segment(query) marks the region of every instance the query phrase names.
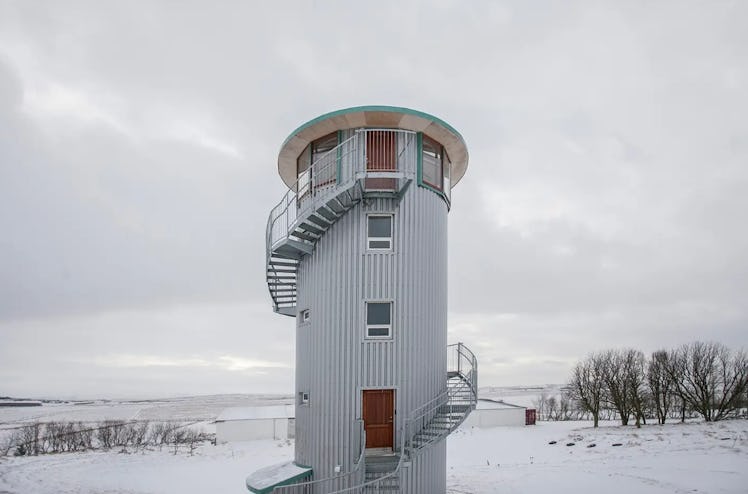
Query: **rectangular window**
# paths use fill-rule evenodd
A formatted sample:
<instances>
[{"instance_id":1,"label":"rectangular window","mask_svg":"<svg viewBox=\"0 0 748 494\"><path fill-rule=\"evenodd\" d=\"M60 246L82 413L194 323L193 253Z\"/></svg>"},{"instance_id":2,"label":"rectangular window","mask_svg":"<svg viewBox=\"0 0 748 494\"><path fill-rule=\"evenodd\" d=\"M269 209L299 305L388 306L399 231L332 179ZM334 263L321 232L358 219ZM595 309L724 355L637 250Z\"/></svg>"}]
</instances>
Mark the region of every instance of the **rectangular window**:
<instances>
[{"instance_id":1,"label":"rectangular window","mask_svg":"<svg viewBox=\"0 0 748 494\"><path fill-rule=\"evenodd\" d=\"M299 404L304 405L308 405L309 403L309 392L299 392Z\"/></svg>"},{"instance_id":2,"label":"rectangular window","mask_svg":"<svg viewBox=\"0 0 748 494\"><path fill-rule=\"evenodd\" d=\"M447 194L448 198L451 194L451 162L448 155L444 149L443 156L443 191Z\"/></svg>"},{"instance_id":3,"label":"rectangular window","mask_svg":"<svg viewBox=\"0 0 748 494\"><path fill-rule=\"evenodd\" d=\"M372 250L392 250L392 215L369 215L367 218L367 249Z\"/></svg>"},{"instance_id":4,"label":"rectangular window","mask_svg":"<svg viewBox=\"0 0 748 494\"><path fill-rule=\"evenodd\" d=\"M301 322L304 323L309 322L311 317L310 310L308 309L301 311L300 315L301 317Z\"/></svg>"},{"instance_id":5,"label":"rectangular window","mask_svg":"<svg viewBox=\"0 0 748 494\"><path fill-rule=\"evenodd\" d=\"M302 152L297 159L297 197L301 198L311 191L310 190L311 161L312 157L311 148L309 144Z\"/></svg>"},{"instance_id":6,"label":"rectangular window","mask_svg":"<svg viewBox=\"0 0 748 494\"><path fill-rule=\"evenodd\" d=\"M422 141L422 180L426 185L439 190L443 190L443 148L438 142L424 135Z\"/></svg>"},{"instance_id":7,"label":"rectangular window","mask_svg":"<svg viewBox=\"0 0 748 494\"><path fill-rule=\"evenodd\" d=\"M366 338L391 338L392 302L367 302L366 307Z\"/></svg>"}]
</instances>

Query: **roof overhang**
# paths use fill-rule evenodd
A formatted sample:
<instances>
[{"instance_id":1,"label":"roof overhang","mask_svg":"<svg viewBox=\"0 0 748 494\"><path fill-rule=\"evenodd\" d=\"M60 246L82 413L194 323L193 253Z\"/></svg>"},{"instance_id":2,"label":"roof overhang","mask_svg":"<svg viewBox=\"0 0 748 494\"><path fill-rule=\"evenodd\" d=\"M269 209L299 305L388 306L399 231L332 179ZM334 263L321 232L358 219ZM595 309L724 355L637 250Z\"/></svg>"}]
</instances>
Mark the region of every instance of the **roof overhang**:
<instances>
[{"instance_id":1,"label":"roof overhang","mask_svg":"<svg viewBox=\"0 0 748 494\"><path fill-rule=\"evenodd\" d=\"M441 119L423 112L402 107L382 106L360 106L327 113L300 126L284 141L278 156L278 168L280 176L289 187L293 186L297 179L296 164L298 157L309 143L332 132L349 129L362 128L394 128L421 132L444 146L452 164L451 174L452 186L459 182L466 170L468 163L468 151L464 140L460 133Z\"/></svg>"}]
</instances>

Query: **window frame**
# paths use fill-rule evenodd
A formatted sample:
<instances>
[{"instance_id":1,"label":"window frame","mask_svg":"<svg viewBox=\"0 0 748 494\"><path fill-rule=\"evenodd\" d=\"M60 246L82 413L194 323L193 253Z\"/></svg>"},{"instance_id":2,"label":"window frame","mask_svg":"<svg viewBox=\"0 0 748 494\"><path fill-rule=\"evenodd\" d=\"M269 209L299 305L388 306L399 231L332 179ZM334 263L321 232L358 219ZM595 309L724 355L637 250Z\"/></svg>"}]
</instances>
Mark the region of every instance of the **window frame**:
<instances>
[{"instance_id":1,"label":"window frame","mask_svg":"<svg viewBox=\"0 0 748 494\"><path fill-rule=\"evenodd\" d=\"M422 164L421 169L421 182L427 186L439 192L444 192L444 158L445 150L443 145L434 139L424 134L422 138L421 151L420 159ZM435 175L442 184L436 184L432 183L427 180L424 172L426 165L425 154L427 141L429 146L434 148L435 159L437 162L437 169Z\"/></svg>"},{"instance_id":2,"label":"window frame","mask_svg":"<svg viewBox=\"0 0 748 494\"><path fill-rule=\"evenodd\" d=\"M319 137L310 143L310 167L328 153L335 149L340 143L340 134L336 130L326 135ZM326 165L331 169L323 171L317 169L317 175L323 174L323 181L319 183L320 177L313 177L313 182L312 187L315 189L337 182L337 157L336 155L334 168L331 164ZM320 150L321 146L324 149Z\"/></svg>"},{"instance_id":3,"label":"window frame","mask_svg":"<svg viewBox=\"0 0 748 494\"><path fill-rule=\"evenodd\" d=\"M374 252L392 252L394 249L394 213L370 213L366 215L366 250ZM369 221L370 218L389 218L390 222L390 233L389 237L374 237L370 236L369 231L370 226ZM382 242L386 240L390 243L388 247L372 247L371 242Z\"/></svg>"},{"instance_id":4,"label":"window frame","mask_svg":"<svg viewBox=\"0 0 748 494\"><path fill-rule=\"evenodd\" d=\"M384 340L393 338L393 322L394 302L391 300L367 300L365 303L364 317L365 325L365 339L370 340ZM368 310L369 304L387 304L389 307L389 324L370 324L368 318ZM387 329L387 335L370 335L370 329Z\"/></svg>"},{"instance_id":5,"label":"window frame","mask_svg":"<svg viewBox=\"0 0 748 494\"><path fill-rule=\"evenodd\" d=\"M306 406L308 406L310 402L310 393L307 391L299 391L298 393L298 397L299 405Z\"/></svg>"},{"instance_id":6,"label":"window frame","mask_svg":"<svg viewBox=\"0 0 748 494\"><path fill-rule=\"evenodd\" d=\"M310 322L311 318L311 310L308 308L300 311L300 320L301 324L304 324Z\"/></svg>"}]
</instances>

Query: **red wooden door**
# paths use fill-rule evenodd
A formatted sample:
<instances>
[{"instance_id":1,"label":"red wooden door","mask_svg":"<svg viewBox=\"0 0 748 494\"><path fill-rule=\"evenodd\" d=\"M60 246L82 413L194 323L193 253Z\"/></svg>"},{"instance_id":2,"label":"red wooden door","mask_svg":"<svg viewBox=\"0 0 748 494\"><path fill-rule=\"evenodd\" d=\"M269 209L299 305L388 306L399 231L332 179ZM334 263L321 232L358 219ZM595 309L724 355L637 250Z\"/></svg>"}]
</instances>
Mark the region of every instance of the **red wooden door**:
<instances>
[{"instance_id":1,"label":"red wooden door","mask_svg":"<svg viewBox=\"0 0 748 494\"><path fill-rule=\"evenodd\" d=\"M393 447L394 439L394 390L390 389L383 390L363 390L363 404L362 404L364 427L366 432L366 448L372 448Z\"/></svg>"},{"instance_id":2,"label":"red wooden door","mask_svg":"<svg viewBox=\"0 0 748 494\"><path fill-rule=\"evenodd\" d=\"M370 172L392 172L396 171L396 164L397 134L394 132L380 131L366 131L366 169ZM395 178L367 178L365 184L366 189L371 190L391 190L395 188Z\"/></svg>"}]
</instances>

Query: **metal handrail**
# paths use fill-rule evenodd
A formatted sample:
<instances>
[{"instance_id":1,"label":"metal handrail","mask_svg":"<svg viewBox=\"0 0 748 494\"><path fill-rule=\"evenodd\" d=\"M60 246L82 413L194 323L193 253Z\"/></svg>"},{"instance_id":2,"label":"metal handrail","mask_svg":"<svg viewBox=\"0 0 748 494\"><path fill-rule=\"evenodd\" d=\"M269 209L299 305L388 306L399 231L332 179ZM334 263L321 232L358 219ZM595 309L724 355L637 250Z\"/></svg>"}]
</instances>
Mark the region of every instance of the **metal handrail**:
<instances>
[{"instance_id":1,"label":"metal handrail","mask_svg":"<svg viewBox=\"0 0 748 494\"><path fill-rule=\"evenodd\" d=\"M437 413L441 409L446 406L452 407L450 400L451 394L449 389L412 411L401 427L402 444L400 457L396 468L386 475L358 485L333 492L332 494L341 494L353 492L361 492L368 487L382 486L398 474L406 459L411 460L417 456L419 449L413 448L413 440L416 436ZM447 345L448 352L452 348L457 359L457 372L469 386L471 391L470 403L473 409L477 400L477 360L474 354L462 343ZM451 424L450 432L460 425L461 421ZM442 438L438 437L428 443L436 442ZM448 371L452 370L448 366Z\"/></svg>"},{"instance_id":2,"label":"metal handrail","mask_svg":"<svg viewBox=\"0 0 748 494\"><path fill-rule=\"evenodd\" d=\"M400 435L402 443L400 456L395 469L381 477L349 487L332 491L324 490L333 494L342 494L354 492L362 492L369 487L382 487L398 475L405 461L409 461L416 457L424 446L441 440L443 436L438 436L417 448L413 448L413 440L427 425L430 420L444 407L450 407L450 413L454 405L450 403L451 394L449 389L412 411L400 428ZM473 408L477 399L477 368L477 360L473 352L460 342L446 347L453 352L452 358L456 359L454 368L448 366L448 371L458 373L464 382L469 385L471 392L470 402ZM273 490L273 494L293 493L297 492L306 493L308 487L339 483L349 478L359 471L364 462L365 444L365 432L362 421L358 420L361 432L361 440L359 456L352 470L344 474L313 481L277 487ZM450 424L449 433L460 425L461 421Z\"/></svg>"},{"instance_id":3,"label":"metal handrail","mask_svg":"<svg viewBox=\"0 0 748 494\"><path fill-rule=\"evenodd\" d=\"M296 180L269 214L266 230L266 267L268 276L278 277L280 273L272 262L273 248L283 241L289 239L300 223L304 221L322 205L357 185L360 189L358 193L349 194L349 200L354 201L362 197L366 177L402 180L397 187L398 191L405 186L406 181L414 179L417 171L417 157L416 132L399 129L357 129L354 134L314 161ZM386 139L395 153L394 161L395 169L366 169L369 158L367 148L368 134L373 132L377 133L371 140ZM281 303L273 297L276 311ZM271 298L274 291L270 288Z\"/></svg>"},{"instance_id":4,"label":"metal handrail","mask_svg":"<svg viewBox=\"0 0 748 494\"><path fill-rule=\"evenodd\" d=\"M358 152L359 137L355 134L322 155L305 170L289 188L275 207L271 209L266 230L266 246L269 251L273 245L283 238L287 238L290 232L290 228L298 217L300 212L311 206L311 201L306 202L302 210L300 202L309 194L311 200L328 191L324 186L331 181L330 176L336 181L342 177L337 177L337 163ZM320 177L326 177L325 183L318 183ZM343 184L351 180L343 180Z\"/></svg>"},{"instance_id":5,"label":"metal handrail","mask_svg":"<svg viewBox=\"0 0 748 494\"><path fill-rule=\"evenodd\" d=\"M307 493L306 488L312 486L319 486L326 483L332 484L339 483L359 472L364 462L366 439L366 435L363 420L358 419L360 448L359 455L352 469L347 472L317 480L313 480L299 483L275 487L272 492L275 494ZM334 489L334 486L329 487ZM324 490L329 492L329 489Z\"/></svg>"},{"instance_id":6,"label":"metal handrail","mask_svg":"<svg viewBox=\"0 0 748 494\"><path fill-rule=\"evenodd\" d=\"M279 241L288 237L293 230L294 223L308 210L313 210L313 203L319 203L321 196L326 198L339 189L366 175L367 152L366 145L368 133L375 132L397 135L415 136L415 132L401 129L357 129L354 134L320 157L305 170L289 188L276 206L271 209L266 230L266 246L268 250ZM396 164L408 162L401 157L409 150L416 152L415 139L410 139L401 145L397 142ZM405 167L398 166L393 172L414 175L416 170L413 166ZM338 164L351 162L352 169L341 168L339 177L337 171ZM369 170L370 174L382 174L382 170ZM305 201L307 194L311 200Z\"/></svg>"},{"instance_id":7,"label":"metal handrail","mask_svg":"<svg viewBox=\"0 0 748 494\"><path fill-rule=\"evenodd\" d=\"M448 345L448 348L454 348L454 353L453 357L456 361L456 367L452 372L456 371L470 385L472 393L477 400L477 375L478 371L477 360L473 352L462 343L458 343L456 344Z\"/></svg>"}]
</instances>

